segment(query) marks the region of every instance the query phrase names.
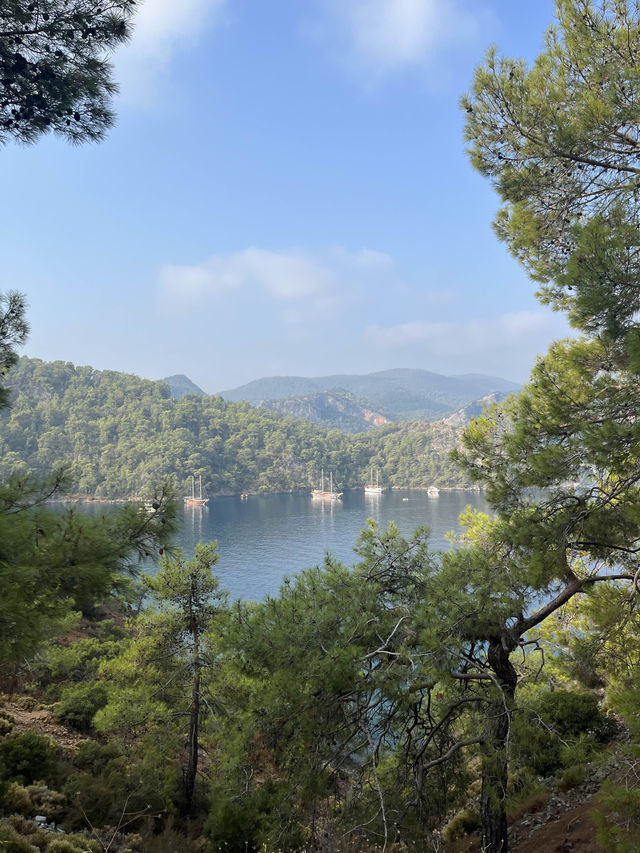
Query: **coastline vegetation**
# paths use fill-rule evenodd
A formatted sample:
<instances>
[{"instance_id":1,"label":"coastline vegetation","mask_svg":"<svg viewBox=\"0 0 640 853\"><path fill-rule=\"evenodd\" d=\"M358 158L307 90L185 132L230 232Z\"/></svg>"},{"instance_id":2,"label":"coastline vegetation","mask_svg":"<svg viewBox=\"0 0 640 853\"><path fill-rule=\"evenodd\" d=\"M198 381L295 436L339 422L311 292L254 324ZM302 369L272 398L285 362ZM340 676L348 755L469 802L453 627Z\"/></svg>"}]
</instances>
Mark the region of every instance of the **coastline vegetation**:
<instances>
[{"instance_id":1,"label":"coastline vegetation","mask_svg":"<svg viewBox=\"0 0 640 853\"><path fill-rule=\"evenodd\" d=\"M167 477L173 477L184 490L192 475L201 476L208 495L308 490L318 479L321 469L331 470L342 489L361 487L371 467L378 469L383 483L406 487L462 487L471 482L449 458L461 430L444 423L414 422L389 425L374 432L348 435L245 403L228 402L217 396L191 395L177 399L170 396L168 385L112 371L100 371L63 362L50 363L22 357L10 373L11 407L0 413L0 478L17 471L41 476L54 468L66 467L72 493L88 497L129 498L142 496Z\"/></svg>"},{"instance_id":2,"label":"coastline vegetation","mask_svg":"<svg viewBox=\"0 0 640 853\"><path fill-rule=\"evenodd\" d=\"M495 516L468 510L456 550L431 553L425 529L408 538L370 523L357 542L357 565L348 568L333 558L284 582L277 598L229 604L216 583L216 545L200 545L191 560L170 548L176 510L170 485L158 487L147 506L134 502L101 518L51 511L45 503L65 488L61 461L87 493L135 493L166 474L202 473L213 490L307 486L311 469L322 462L348 481L370 465L401 471L405 452L418 468L426 444L414 424L368 436L347 437L218 398L169 399L167 386L117 374L25 359L16 367L16 350L27 333L23 302L13 294L0 299L0 383L23 384L3 418L0 505L0 845L15 853L139 853L240 851L350 853L454 850L461 837L477 831L484 853L509 853L509 813L540 797L608 779L594 808L599 842L608 852L623 853L640 848L639 723L640 377L640 199L638 70L640 66L639 9L631 0L556 0L557 21L533 67L489 52L464 103L473 165L497 187L504 202L495 230L541 285L542 299L567 313L580 336L551 345L520 395L485 413L465 430L454 460L485 491ZM140 576L140 558L154 555L161 565L155 577ZM572 847L568 825L562 848Z\"/></svg>"}]
</instances>

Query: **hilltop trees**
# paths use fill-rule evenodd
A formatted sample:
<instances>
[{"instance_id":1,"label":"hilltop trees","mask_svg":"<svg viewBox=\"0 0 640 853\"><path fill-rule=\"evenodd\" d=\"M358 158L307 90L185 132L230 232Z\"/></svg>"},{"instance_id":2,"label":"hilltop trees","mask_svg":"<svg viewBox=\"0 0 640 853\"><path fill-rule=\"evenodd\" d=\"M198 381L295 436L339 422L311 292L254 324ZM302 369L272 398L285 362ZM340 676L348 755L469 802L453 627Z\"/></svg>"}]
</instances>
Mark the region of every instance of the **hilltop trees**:
<instances>
[{"instance_id":1,"label":"hilltop trees","mask_svg":"<svg viewBox=\"0 0 640 853\"><path fill-rule=\"evenodd\" d=\"M22 142L32 142L41 134L52 131L75 143L100 140L115 120L110 101L117 88L112 78L112 68L106 57L116 46L130 38L130 21L137 4L137 0L20 0L3 0L0 9L0 145L12 138Z\"/></svg>"}]
</instances>

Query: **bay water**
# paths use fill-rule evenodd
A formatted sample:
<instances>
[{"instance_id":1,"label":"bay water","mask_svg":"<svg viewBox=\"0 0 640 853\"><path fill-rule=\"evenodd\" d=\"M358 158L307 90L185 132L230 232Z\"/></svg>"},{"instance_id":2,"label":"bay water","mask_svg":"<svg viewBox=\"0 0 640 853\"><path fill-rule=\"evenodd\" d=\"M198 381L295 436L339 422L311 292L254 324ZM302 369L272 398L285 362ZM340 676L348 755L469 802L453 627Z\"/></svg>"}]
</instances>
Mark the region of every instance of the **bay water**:
<instances>
[{"instance_id":1,"label":"bay water","mask_svg":"<svg viewBox=\"0 0 640 853\"><path fill-rule=\"evenodd\" d=\"M375 520L383 530L392 520L404 535L409 537L418 526L430 527L432 549L448 550L447 532L460 530L458 516L468 504L482 511L488 511L486 500L479 492L441 491L437 496L416 490L393 490L377 495L359 491L345 492L340 501L313 500L309 494L280 494L220 497L212 499L206 507L183 505L182 522L176 541L187 557L192 556L196 543L217 540L220 558L216 568L222 589L228 590L232 599L260 600L266 595L276 595L285 576L292 576L304 569L321 563L327 551L348 566L357 561L353 548L368 518Z\"/></svg>"}]
</instances>

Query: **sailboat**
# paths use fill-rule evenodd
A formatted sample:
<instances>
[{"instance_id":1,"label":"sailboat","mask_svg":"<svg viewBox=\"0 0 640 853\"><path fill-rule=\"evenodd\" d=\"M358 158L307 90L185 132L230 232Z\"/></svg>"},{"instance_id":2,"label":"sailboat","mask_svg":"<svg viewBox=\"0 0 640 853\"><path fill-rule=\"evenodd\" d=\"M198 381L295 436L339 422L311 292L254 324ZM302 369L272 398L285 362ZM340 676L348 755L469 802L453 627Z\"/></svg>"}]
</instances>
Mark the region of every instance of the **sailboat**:
<instances>
[{"instance_id":1,"label":"sailboat","mask_svg":"<svg viewBox=\"0 0 640 853\"><path fill-rule=\"evenodd\" d=\"M384 492L386 488L379 484L379 473L377 469L376 470L375 484L373 481L373 469L371 469L370 478L370 483L365 485L364 488L365 493L372 494L380 494Z\"/></svg>"},{"instance_id":2,"label":"sailboat","mask_svg":"<svg viewBox=\"0 0 640 853\"><path fill-rule=\"evenodd\" d=\"M313 499L336 500L342 498L342 492L334 491L333 487L332 472L330 474L330 478L329 491L325 490L325 485L324 470L322 470L321 477L321 488L312 490L311 495Z\"/></svg>"},{"instance_id":3,"label":"sailboat","mask_svg":"<svg viewBox=\"0 0 640 853\"><path fill-rule=\"evenodd\" d=\"M198 495L196 495L195 484L195 477L191 476L192 492L190 496L184 496L183 500L185 504L190 505L203 506L207 504L209 499L203 495L202 484L202 477L199 475L199 482Z\"/></svg>"}]
</instances>

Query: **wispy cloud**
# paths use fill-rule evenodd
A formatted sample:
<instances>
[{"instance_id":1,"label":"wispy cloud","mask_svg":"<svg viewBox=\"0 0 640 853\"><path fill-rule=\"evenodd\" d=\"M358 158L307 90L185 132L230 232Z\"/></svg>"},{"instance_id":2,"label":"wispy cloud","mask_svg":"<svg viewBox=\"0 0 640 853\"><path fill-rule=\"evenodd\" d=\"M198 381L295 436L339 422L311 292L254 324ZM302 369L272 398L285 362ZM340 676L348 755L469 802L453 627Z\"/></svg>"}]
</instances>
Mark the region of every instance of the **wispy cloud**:
<instances>
[{"instance_id":1,"label":"wispy cloud","mask_svg":"<svg viewBox=\"0 0 640 853\"><path fill-rule=\"evenodd\" d=\"M428 65L445 50L455 48L475 40L494 18L480 3L467 0L348 0L322 0L331 33L341 44L346 59L360 69L378 75L410 66Z\"/></svg>"},{"instance_id":2,"label":"wispy cloud","mask_svg":"<svg viewBox=\"0 0 640 853\"><path fill-rule=\"evenodd\" d=\"M301 249L276 251L250 247L238 252L214 255L202 263L191 266L165 265L160 269L159 278L161 301L170 310L179 307L187 311L200 305L228 298L239 291L251 291L260 293L276 303L283 303L282 319L290 325L302 323L309 312L326 312L349 298L349 294L368 278L389 274L393 267L392 259L386 254L368 249L352 252L342 247L335 247L315 254Z\"/></svg>"},{"instance_id":3,"label":"wispy cloud","mask_svg":"<svg viewBox=\"0 0 640 853\"><path fill-rule=\"evenodd\" d=\"M115 58L116 70L123 97L130 101L153 100L158 76L166 72L179 51L193 44L214 24L220 19L220 13L228 0L143 0L134 18L134 32L131 41L123 48L119 50Z\"/></svg>"},{"instance_id":4,"label":"wispy cloud","mask_svg":"<svg viewBox=\"0 0 640 853\"><path fill-rule=\"evenodd\" d=\"M378 352L385 351L395 359L423 360L425 364L448 365L447 371L458 370L468 372L474 364L476 370L520 378L526 376L536 356L544 352L552 340L570 334L570 329L562 316L545 310L510 312L494 318L482 318L450 322L410 322L389 327L371 326L364 333L364 343L375 346Z\"/></svg>"}]
</instances>

